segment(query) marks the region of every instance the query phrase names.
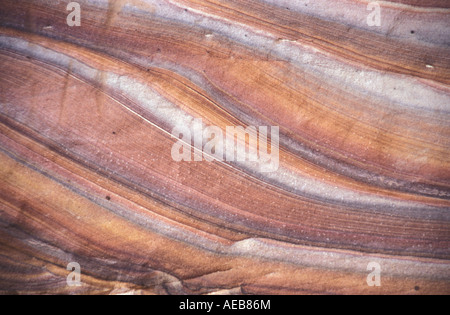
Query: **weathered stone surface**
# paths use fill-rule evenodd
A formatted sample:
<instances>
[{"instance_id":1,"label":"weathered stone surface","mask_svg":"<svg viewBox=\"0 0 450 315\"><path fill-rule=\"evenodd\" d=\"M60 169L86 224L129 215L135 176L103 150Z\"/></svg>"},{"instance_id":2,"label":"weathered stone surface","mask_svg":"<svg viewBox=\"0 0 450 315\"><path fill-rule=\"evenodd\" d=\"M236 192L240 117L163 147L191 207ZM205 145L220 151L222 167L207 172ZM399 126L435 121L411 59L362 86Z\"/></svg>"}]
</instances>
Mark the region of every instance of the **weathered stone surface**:
<instances>
[{"instance_id":1,"label":"weathered stone surface","mask_svg":"<svg viewBox=\"0 0 450 315\"><path fill-rule=\"evenodd\" d=\"M68 27L66 1L2 1L0 20L0 293L39 293L263 294L377 294L450 293L450 40L449 4L447 0L382 2L380 27L367 26L367 1L184 0L81 1L81 27ZM211 126L280 126L279 169L267 174L251 167L227 162L175 162L171 157L173 127L196 118ZM382 287L369 287L366 281L370 261L381 265ZM69 287L66 282L70 261L81 265L81 287Z\"/></svg>"}]
</instances>

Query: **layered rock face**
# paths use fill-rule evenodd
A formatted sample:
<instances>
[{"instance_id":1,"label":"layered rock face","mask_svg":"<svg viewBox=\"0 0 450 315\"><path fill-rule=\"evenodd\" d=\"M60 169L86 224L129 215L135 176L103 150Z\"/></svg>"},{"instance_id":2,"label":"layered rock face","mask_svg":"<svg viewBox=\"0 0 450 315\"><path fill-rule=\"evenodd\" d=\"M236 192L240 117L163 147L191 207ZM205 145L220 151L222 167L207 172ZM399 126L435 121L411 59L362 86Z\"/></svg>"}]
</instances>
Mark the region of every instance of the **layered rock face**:
<instances>
[{"instance_id":1,"label":"layered rock face","mask_svg":"<svg viewBox=\"0 0 450 315\"><path fill-rule=\"evenodd\" d=\"M375 3L352 0L226 0L80 0L68 7L70 1L1 0L0 17L0 294L114 294L118 293L155 294L450 294L450 19L450 3L446 0L403 0ZM226 158L226 132L229 127L249 131L246 138L237 137L235 150L243 149L257 157L252 162ZM261 168L262 151L271 154L272 168ZM223 142L204 133L211 126L217 137L221 130ZM72 276L72 264L76 263L81 279ZM191 159L173 157L182 151ZM267 140L260 136L265 127L268 131Z\"/></svg>"}]
</instances>

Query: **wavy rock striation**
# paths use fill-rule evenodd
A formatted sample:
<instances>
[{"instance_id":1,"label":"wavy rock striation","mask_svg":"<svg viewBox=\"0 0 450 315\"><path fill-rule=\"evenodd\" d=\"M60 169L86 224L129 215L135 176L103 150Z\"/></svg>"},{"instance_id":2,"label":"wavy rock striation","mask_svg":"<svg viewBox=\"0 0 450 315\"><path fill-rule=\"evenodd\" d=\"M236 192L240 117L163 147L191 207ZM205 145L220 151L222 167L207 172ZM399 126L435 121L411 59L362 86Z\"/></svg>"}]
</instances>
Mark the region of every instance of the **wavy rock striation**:
<instances>
[{"instance_id":1,"label":"wavy rock striation","mask_svg":"<svg viewBox=\"0 0 450 315\"><path fill-rule=\"evenodd\" d=\"M68 27L66 1L2 0L0 18L0 293L56 293L249 294L450 293L450 6L447 0L381 2L381 26L369 27L366 1L185 0L81 1L81 27ZM177 140L171 133L174 126L189 126L200 117L206 126L279 126L279 170L265 173L250 164L226 161L175 162L170 153ZM381 287L369 287L366 281L370 261L381 265ZM66 282L70 261L81 265L81 286L69 287Z\"/></svg>"}]
</instances>

